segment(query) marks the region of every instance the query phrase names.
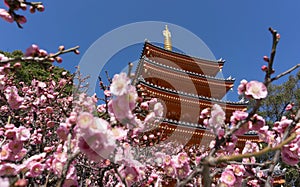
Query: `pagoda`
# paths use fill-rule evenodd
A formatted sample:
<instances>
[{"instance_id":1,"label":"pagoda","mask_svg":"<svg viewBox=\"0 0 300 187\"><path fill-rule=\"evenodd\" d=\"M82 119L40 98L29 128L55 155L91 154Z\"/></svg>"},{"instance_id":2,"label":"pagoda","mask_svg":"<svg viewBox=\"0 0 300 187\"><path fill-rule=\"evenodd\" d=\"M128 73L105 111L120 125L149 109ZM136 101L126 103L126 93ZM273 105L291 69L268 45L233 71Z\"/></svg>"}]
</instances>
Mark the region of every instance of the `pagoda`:
<instances>
[{"instance_id":1,"label":"pagoda","mask_svg":"<svg viewBox=\"0 0 300 187\"><path fill-rule=\"evenodd\" d=\"M226 122L229 122L231 114L237 110L246 110L247 105L244 101L234 102L221 100L225 95L233 86L235 80L230 77L225 79L216 77L217 73L221 71L225 61L223 60L208 60L191 56L181 53L173 51L171 41L171 34L167 26L163 32L164 36L164 48L158 46L146 41L143 48L142 53L136 71L136 76L133 84L139 85L142 97L157 98L164 106L164 117L161 123L153 127L151 132L160 134L163 140L177 141L186 145L192 145L199 144L207 146L216 136L203 126L203 119L198 118L200 113L204 108L210 108L215 104L220 105L226 114ZM247 140L258 141L257 135L249 133L238 137L237 147L242 149Z\"/></svg>"}]
</instances>

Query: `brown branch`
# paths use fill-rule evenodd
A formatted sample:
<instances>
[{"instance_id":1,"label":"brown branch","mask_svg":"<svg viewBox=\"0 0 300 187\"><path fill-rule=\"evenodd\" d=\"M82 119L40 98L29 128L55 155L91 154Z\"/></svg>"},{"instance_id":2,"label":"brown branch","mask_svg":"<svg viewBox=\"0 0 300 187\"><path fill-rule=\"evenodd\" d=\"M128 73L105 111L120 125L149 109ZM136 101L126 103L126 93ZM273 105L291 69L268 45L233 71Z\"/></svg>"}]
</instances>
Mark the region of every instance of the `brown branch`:
<instances>
[{"instance_id":1,"label":"brown branch","mask_svg":"<svg viewBox=\"0 0 300 187\"><path fill-rule=\"evenodd\" d=\"M272 186L271 183L272 176L275 168L275 164L279 161L280 155L280 150L277 150L274 157L272 161L273 163L269 168L268 176L265 184L265 187L270 187ZM296 125L299 122L300 118L300 108L297 112L295 119L292 124L288 126L288 127L284 133L283 138L281 138L285 141L289 139L291 137L287 138L289 136L290 132ZM295 131L292 135L294 134L296 138L296 134Z\"/></svg>"},{"instance_id":2,"label":"brown branch","mask_svg":"<svg viewBox=\"0 0 300 187\"><path fill-rule=\"evenodd\" d=\"M290 73L296 69L300 67L300 64L298 64L296 65L284 72L271 79L271 83L272 82L279 79L280 78Z\"/></svg>"},{"instance_id":3,"label":"brown branch","mask_svg":"<svg viewBox=\"0 0 300 187\"><path fill-rule=\"evenodd\" d=\"M184 180L180 182L178 182L176 186L178 187L182 187L186 185L189 181L194 180L192 179L198 175L198 174L204 172L201 170L203 169L198 167L196 168L195 168L189 176ZM209 176L208 178L210 178ZM209 175L209 172L208 173Z\"/></svg>"},{"instance_id":4,"label":"brown branch","mask_svg":"<svg viewBox=\"0 0 300 187\"><path fill-rule=\"evenodd\" d=\"M67 151L68 157L66 162L63 168L62 173L60 177L59 181L58 181L56 186L58 187L62 187L67 175L67 173L72 162L80 153L80 151L74 152L76 153L71 154L71 138L72 134L70 133L68 136L68 146Z\"/></svg>"},{"instance_id":5,"label":"brown branch","mask_svg":"<svg viewBox=\"0 0 300 187\"><path fill-rule=\"evenodd\" d=\"M285 145L287 144L296 138L296 133L292 133L289 137L276 146L274 147L267 147L257 152L241 154L228 156L223 156L216 158L211 159L210 162L211 165L215 165L220 163L222 162L235 161L239 160L243 158L248 158L253 157L260 156L269 152L279 150Z\"/></svg>"},{"instance_id":6,"label":"brown branch","mask_svg":"<svg viewBox=\"0 0 300 187\"><path fill-rule=\"evenodd\" d=\"M263 163L245 163L234 161L229 161L225 163L230 164L240 165L253 166L258 166L263 167L269 165L273 163L272 161L267 161Z\"/></svg>"},{"instance_id":7,"label":"brown branch","mask_svg":"<svg viewBox=\"0 0 300 187\"><path fill-rule=\"evenodd\" d=\"M44 57L21 57L11 58L7 60L1 61L0 60L0 64L3 64L17 62L35 62L40 63L49 62L51 59L63 54L71 52L74 52L79 49L79 46L75 46L77 47L70 48L66 50L58 51L57 53L50 55L48 55Z\"/></svg>"}]
</instances>

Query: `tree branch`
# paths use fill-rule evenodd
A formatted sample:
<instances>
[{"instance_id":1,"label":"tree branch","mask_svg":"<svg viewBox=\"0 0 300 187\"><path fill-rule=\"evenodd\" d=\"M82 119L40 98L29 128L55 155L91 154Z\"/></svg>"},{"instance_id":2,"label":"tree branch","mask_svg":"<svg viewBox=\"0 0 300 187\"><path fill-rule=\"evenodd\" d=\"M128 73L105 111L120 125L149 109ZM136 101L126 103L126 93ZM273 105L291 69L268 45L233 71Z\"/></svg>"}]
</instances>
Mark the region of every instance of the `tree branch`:
<instances>
[{"instance_id":1,"label":"tree branch","mask_svg":"<svg viewBox=\"0 0 300 187\"><path fill-rule=\"evenodd\" d=\"M71 52L74 52L79 49L79 46L75 46L77 47L70 48L65 50L59 51L57 53L45 56L46 57L21 57L11 58L7 60L1 61L0 60L0 64L3 64L15 62L36 62L40 63L49 62L51 59L63 54Z\"/></svg>"},{"instance_id":2,"label":"tree branch","mask_svg":"<svg viewBox=\"0 0 300 187\"><path fill-rule=\"evenodd\" d=\"M272 82L279 79L280 78L290 73L296 69L300 67L300 64L298 64L296 65L284 72L271 79L271 83Z\"/></svg>"}]
</instances>

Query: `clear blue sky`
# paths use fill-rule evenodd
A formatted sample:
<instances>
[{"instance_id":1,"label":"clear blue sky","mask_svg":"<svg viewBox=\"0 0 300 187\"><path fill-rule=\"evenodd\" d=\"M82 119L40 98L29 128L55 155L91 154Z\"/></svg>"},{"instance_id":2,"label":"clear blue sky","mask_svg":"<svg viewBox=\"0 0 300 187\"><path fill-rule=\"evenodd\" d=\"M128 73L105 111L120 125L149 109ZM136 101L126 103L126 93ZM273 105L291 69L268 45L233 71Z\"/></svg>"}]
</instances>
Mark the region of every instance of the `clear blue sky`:
<instances>
[{"instance_id":1,"label":"clear blue sky","mask_svg":"<svg viewBox=\"0 0 300 187\"><path fill-rule=\"evenodd\" d=\"M300 10L300 1L259 0L247 1L234 0L224 1L211 0L207 1L166 1L157 0L147 1L137 0L119 1L113 0L109 1L89 0L82 1L60 0L44 1L45 12L32 15L28 13L28 23L24 24L24 29L18 29L15 24L8 24L0 19L0 49L6 51L12 51L16 49L24 50L34 42L49 51L55 51L59 45L63 44L67 47L80 46L81 55L63 55L64 61L62 66L72 71L79 62L81 57L91 44L104 34L118 27L131 23L143 21L160 21L172 23L188 29L202 39L212 51L216 58L224 58L226 62L223 72L226 76L231 75L236 78L235 91L240 80L244 78L249 79L263 80L263 74L260 70L260 66L264 64L262 57L269 54L271 46L271 36L267 30L270 26L278 30L281 35L275 66L276 74L300 62L299 46L300 42ZM142 47L138 46L133 50L129 50L117 60L125 64L138 58ZM4 7L4 3L0 3L0 8Z\"/></svg>"}]
</instances>

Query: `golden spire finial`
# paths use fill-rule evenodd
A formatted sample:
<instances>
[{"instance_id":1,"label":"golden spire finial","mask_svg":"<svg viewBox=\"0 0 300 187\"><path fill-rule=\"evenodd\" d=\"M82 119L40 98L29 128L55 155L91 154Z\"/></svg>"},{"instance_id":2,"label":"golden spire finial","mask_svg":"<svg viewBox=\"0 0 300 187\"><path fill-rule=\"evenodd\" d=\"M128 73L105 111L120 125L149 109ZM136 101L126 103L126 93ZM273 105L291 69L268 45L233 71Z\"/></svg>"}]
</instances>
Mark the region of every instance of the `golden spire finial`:
<instances>
[{"instance_id":1,"label":"golden spire finial","mask_svg":"<svg viewBox=\"0 0 300 187\"><path fill-rule=\"evenodd\" d=\"M164 41L164 48L168 50L172 50L171 35L170 30L169 32L168 27L166 24L165 29L164 31L163 29Z\"/></svg>"}]
</instances>

